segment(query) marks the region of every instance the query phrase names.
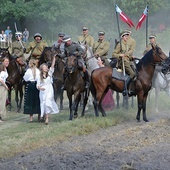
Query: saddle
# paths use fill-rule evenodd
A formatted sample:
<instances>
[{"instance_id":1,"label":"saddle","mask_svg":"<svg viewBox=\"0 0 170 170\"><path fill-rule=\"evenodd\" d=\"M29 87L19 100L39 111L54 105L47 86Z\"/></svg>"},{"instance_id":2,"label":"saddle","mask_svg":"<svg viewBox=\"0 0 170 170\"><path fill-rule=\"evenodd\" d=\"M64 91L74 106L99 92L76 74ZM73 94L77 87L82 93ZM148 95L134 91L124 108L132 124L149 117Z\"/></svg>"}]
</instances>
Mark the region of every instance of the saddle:
<instances>
[{"instance_id":1,"label":"saddle","mask_svg":"<svg viewBox=\"0 0 170 170\"><path fill-rule=\"evenodd\" d=\"M113 68L112 75L112 77L118 80L122 81L126 81L128 79L129 75L126 74L126 72L124 77L123 70L121 69Z\"/></svg>"}]
</instances>

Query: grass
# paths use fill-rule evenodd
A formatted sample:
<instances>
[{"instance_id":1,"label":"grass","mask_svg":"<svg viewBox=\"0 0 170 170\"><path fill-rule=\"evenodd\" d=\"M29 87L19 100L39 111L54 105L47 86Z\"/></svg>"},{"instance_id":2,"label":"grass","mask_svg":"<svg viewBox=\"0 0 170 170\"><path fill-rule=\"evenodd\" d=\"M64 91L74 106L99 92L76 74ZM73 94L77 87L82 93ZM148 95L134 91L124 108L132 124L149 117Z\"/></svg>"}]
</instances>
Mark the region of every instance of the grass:
<instances>
[{"instance_id":1,"label":"grass","mask_svg":"<svg viewBox=\"0 0 170 170\"><path fill-rule=\"evenodd\" d=\"M44 125L44 123L39 123L37 120L37 115L34 116L34 122L29 124L29 115L25 115L21 113L15 113L16 107L10 112L8 112L7 117L4 122L0 124L0 158L2 158L14 156L19 153L28 152L35 149L46 146L50 146L62 141L67 140L71 137L85 135L96 132L101 129L111 127L123 122L135 121L136 114L137 108L135 101L135 108L127 111L123 109L118 109L120 110L115 109L112 111L107 112L107 117L103 117L100 115L97 119L94 114L94 110L92 106L90 106L89 110L85 113L85 117L80 117L80 114L78 118L73 120L74 121L69 121L69 111L67 106L64 106L64 110L62 110L59 114L55 115L50 115L49 121L49 125ZM160 109L166 108L170 110L169 101L166 100L167 98L165 93L160 96L162 103ZM147 102L147 112L152 114L153 110L154 96L152 96L151 101ZM79 108L79 113L81 109ZM150 115L148 113L148 118Z\"/></svg>"}]
</instances>

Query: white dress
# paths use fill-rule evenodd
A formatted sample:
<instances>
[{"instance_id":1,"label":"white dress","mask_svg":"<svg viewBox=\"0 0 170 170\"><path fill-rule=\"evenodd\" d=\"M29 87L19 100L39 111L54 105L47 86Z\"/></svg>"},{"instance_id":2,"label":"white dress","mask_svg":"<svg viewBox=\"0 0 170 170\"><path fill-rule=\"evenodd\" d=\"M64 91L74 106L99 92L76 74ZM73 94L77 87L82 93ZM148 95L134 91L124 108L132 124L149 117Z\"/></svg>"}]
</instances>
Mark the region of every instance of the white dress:
<instances>
[{"instance_id":1,"label":"white dress","mask_svg":"<svg viewBox=\"0 0 170 170\"><path fill-rule=\"evenodd\" d=\"M59 113L59 110L57 105L55 101L54 100L54 92L52 84L53 83L52 76L52 75L54 71L54 69L50 68L50 71L49 69L48 75L46 79L42 79L45 81L41 82L40 77L38 78L37 82L37 86L45 88L45 90L40 90L39 96L40 98L41 117L43 117L45 113L46 114L55 114Z\"/></svg>"}]
</instances>

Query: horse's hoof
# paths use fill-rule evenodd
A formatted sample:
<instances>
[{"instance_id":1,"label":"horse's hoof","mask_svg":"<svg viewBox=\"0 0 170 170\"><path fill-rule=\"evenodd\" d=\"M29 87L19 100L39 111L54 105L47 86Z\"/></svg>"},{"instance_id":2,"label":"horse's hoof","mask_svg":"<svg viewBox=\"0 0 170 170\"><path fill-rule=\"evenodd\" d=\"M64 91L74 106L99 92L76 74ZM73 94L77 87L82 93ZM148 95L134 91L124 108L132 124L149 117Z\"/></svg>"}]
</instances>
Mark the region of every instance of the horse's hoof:
<instances>
[{"instance_id":1,"label":"horse's hoof","mask_svg":"<svg viewBox=\"0 0 170 170\"><path fill-rule=\"evenodd\" d=\"M145 119L144 120L145 122L149 122L149 120Z\"/></svg>"}]
</instances>

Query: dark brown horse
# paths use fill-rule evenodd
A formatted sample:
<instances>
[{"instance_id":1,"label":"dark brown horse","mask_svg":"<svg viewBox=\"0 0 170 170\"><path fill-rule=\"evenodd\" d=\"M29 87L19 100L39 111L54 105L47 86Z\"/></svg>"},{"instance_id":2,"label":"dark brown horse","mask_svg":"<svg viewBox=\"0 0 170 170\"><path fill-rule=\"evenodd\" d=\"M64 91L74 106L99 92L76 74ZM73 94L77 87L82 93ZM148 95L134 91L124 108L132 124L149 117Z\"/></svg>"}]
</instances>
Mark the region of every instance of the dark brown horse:
<instances>
[{"instance_id":1,"label":"dark brown horse","mask_svg":"<svg viewBox=\"0 0 170 170\"><path fill-rule=\"evenodd\" d=\"M167 58L165 54L163 52L160 47L156 46L152 46L152 49L141 59L137 65L137 69L138 75L137 79L135 82L135 92L137 96L138 104L138 110L136 118L139 122L140 120L140 113L142 109L143 111L143 120L148 123L148 120L146 116L146 102L149 90L151 89L152 83L152 78L154 73L155 67L156 64L160 63ZM108 90L110 88L118 92L122 92L124 87L124 81L122 81L112 78L112 75L113 69L108 67L101 67L103 68L96 69L92 74L92 80L91 85L92 93L94 97L94 103L93 101L96 116L100 116L99 115L98 111L100 110L103 116L107 116L101 105L101 103L102 99Z\"/></svg>"},{"instance_id":2,"label":"dark brown horse","mask_svg":"<svg viewBox=\"0 0 170 170\"><path fill-rule=\"evenodd\" d=\"M52 61L54 55L56 55L55 69L54 68L53 79L54 97L56 102L58 98L59 96L60 98L60 110L64 109L63 108L63 90L61 90L61 89L63 82L63 77L64 63L62 59L63 58L61 58L55 54L58 54L60 52L58 48L46 47L45 47L42 54L40 59L39 64L40 66L43 63L47 63L50 68Z\"/></svg>"},{"instance_id":3,"label":"dark brown horse","mask_svg":"<svg viewBox=\"0 0 170 170\"><path fill-rule=\"evenodd\" d=\"M22 78L23 80L23 75L21 74L20 67L17 62L10 54L8 50L8 48L0 48L0 52L1 56L0 58L4 58L5 57L9 58L9 65L7 69L8 73L8 77L6 81L6 85L7 84L9 88L8 95L8 99L10 103L9 106L9 110L11 110L11 93L13 88L15 91L15 100L17 104L17 112L20 112L21 107L23 98L23 85Z\"/></svg>"},{"instance_id":4,"label":"dark brown horse","mask_svg":"<svg viewBox=\"0 0 170 170\"><path fill-rule=\"evenodd\" d=\"M69 101L70 115L70 116L69 120L73 120L73 114L75 119L78 115L77 110L78 110L78 106L81 99L81 93L84 93L84 98L82 111L81 116L84 116L85 109L87 102L89 93L89 89L86 89L85 86L85 82L83 76L82 78L82 73L78 68L78 60L76 56L69 56L66 60L66 68L65 68L68 74L68 75L65 81L65 87ZM74 94L74 101L72 101L72 97Z\"/></svg>"}]
</instances>

